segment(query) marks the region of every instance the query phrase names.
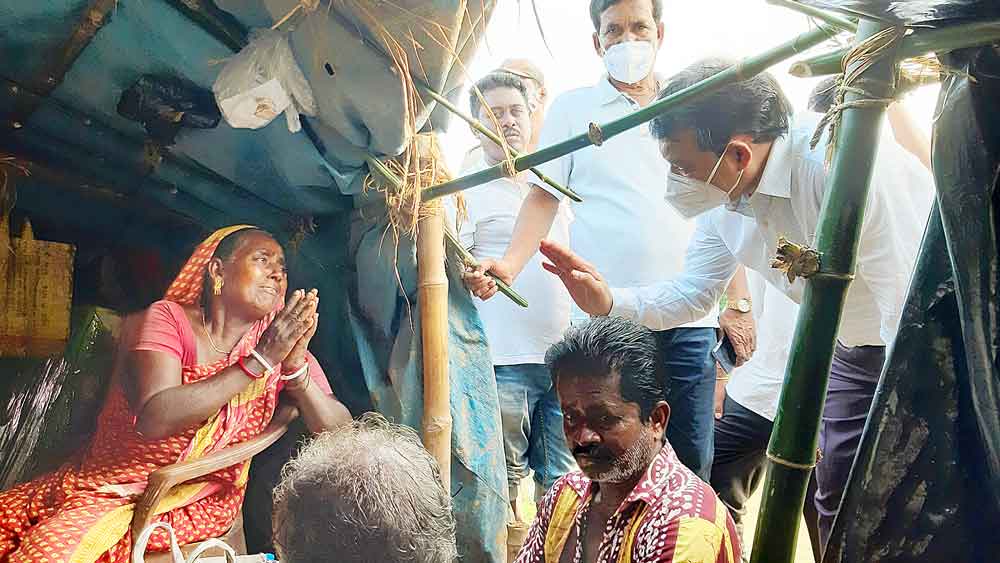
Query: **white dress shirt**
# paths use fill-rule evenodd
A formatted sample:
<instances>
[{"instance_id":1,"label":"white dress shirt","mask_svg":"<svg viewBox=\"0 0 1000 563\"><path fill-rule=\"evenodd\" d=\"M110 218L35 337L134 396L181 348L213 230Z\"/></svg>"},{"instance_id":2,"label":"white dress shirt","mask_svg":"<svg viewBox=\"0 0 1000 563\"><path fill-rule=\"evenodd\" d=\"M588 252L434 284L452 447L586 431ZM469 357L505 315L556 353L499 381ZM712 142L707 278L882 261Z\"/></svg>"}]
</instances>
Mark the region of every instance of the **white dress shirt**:
<instances>
[{"instance_id":1,"label":"white dress shirt","mask_svg":"<svg viewBox=\"0 0 1000 563\"><path fill-rule=\"evenodd\" d=\"M476 305L486 333L493 365L543 364L545 353L550 346L560 340L569 325L571 300L565 288L557 277L543 270L541 266L541 255L537 252L527 264L512 286L529 304L528 308L520 307L501 294L485 301L476 299ZM476 259L502 257L510 243L520 207L530 188L527 182L503 178L464 191L467 217L459 226L459 239ZM570 213L565 204L560 207L548 237L565 245L569 242Z\"/></svg>"},{"instance_id":2,"label":"white dress shirt","mask_svg":"<svg viewBox=\"0 0 1000 563\"><path fill-rule=\"evenodd\" d=\"M747 409L769 420L774 420L782 386L799 307L782 292L766 282L762 276L753 270L748 270L746 274L753 304L753 315L756 327L757 348L750 360L731 374L731 378L726 387L726 392L729 397Z\"/></svg>"},{"instance_id":3,"label":"white dress shirt","mask_svg":"<svg viewBox=\"0 0 1000 563\"><path fill-rule=\"evenodd\" d=\"M679 275L684 269L684 251L694 229L694 223L685 219L663 201L669 166L660 155L657 143L646 126L638 126L606 141L601 147L590 146L540 166L542 172L561 184L569 186L583 198L583 202L572 204L574 219L571 227L570 242L572 249L596 266L612 286L643 286ZM540 135L539 146L546 147L588 131L589 122L603 123L622 117L640 108L636 102L613 87L605 75L596 85L569 91L556 98L549 109ZM676 325L703 327L717 327L716 316L705 311ZM547 190L561 201L565 196L543 183L538 186ZM574 321L588 317L574 307Z\"/></svg>"},{"instance_id":4,"label":"white dress shirt","mask_svg":"<svg viewBox=\"0 0 1000 563\"><path fill-rule=\"evenodd\" d=\"M829 175L825 167L826 137L812 150L808 145L821 115L812 113L794 117L789 133L774 142L757 189L750 199L751 217L719 207L697 217L697 228L687 253L685 273L679 277L644 286L614 284L612 314L634 319L653 329L667 329L701 317L712 309L739 264L756 271L795 302L800 302L805 283L800 278L790 284L782 273L769 267L779 236L815 247L816 229ZM861 231L856 276L848 291L838 337L843 346L882 345L891 342L896 332L927 214L920 217L911 195L912 186L923 186L922 190L933 190L933 179L921 163L886 134L882 136L872 175L870 195Z\"/></svg>"}]
</instances>

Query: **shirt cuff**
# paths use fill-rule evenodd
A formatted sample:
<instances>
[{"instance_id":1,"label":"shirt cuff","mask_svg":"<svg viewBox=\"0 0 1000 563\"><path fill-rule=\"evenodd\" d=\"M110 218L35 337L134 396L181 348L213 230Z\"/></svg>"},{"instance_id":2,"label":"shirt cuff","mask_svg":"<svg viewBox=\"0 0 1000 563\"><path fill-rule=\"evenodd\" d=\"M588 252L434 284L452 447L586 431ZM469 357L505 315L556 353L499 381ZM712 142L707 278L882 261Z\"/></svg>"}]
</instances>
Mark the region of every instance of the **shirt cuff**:
<instances>
[{"instance_id":1,"label":"shirt cuff","mask_svg":"<svg viewBox=\"0 0 1000 563\"><path fill-rule=\"evenodd\" d=\"M609 313L609 316L621 317L629 320L636 321L638 314L638 300L634 290L627 288L611 288L612 302L612 307Z\"/></svg>"},{"instance_id":2,"label":"shirt cuff","mask_svg":"<svg viewBox=\"0 0 1000 563\"><path fill-rule=\"evenodd\" d=\"M536 186L548 193L561 203L567 196L540 179L533 171L527 181L531 185Z\"/></svg>"}]
</instances>

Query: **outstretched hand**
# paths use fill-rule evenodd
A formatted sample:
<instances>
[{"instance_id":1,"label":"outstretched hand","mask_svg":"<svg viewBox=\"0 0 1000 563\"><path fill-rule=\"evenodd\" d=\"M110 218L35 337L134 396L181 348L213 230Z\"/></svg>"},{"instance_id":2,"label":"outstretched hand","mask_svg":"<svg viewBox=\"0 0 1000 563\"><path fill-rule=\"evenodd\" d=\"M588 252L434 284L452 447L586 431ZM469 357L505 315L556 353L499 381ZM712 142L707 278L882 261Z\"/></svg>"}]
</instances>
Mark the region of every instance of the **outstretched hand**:
<instances>
[{"instance_id":1,"label":"outstretched hand","mask_svg":"<svg viewBox=\"0 0 1000 563\"><path fill-rule=\"evenodd\" d=\"M603 277L592 265L571 251L568 247L553 241L546 239L540 243L540 251L547 260L542 265L545 270L559 277L577 306L587 314L599 316L606 316L610 313L613 303L613 297L609 288Z\"/></svg>"}]
</instances>

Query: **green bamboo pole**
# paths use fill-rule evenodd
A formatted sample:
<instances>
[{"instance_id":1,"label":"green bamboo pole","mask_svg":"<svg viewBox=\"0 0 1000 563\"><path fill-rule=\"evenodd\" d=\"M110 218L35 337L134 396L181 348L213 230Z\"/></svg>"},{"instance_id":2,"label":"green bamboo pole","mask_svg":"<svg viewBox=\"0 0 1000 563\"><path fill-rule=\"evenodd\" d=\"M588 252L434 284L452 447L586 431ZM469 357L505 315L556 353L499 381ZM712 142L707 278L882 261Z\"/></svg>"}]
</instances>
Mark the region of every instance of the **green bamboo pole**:
<instances>
[{"instance_id":1,"label":"green bamboo pole","mask_svg":"<svg viewBox=\"0 0 1000 563\"><path fill-rule=\"evenodd\" d=\"M403 181L377 159L369 155L366 160L371 170L376 172L393 185L395 189L401 190L403 186ZM479 264L476 260L461 244L448 229L444 227L444 239L459 255L466 265L474 267ZM494 279L499 291L519 306L527 308L529 303L511 287L492 272L485 273Z\"/></svg>"},{"instance_id":2,"label":"green bamboo pole","mask_svg":"<svg viewBox=\"0 0 1000 563\"><path fill-rule=\"evenodd\" d=\"M597 145L625 131L645 123L668 110L688 102L700 96L754 76L772 66L820 43L838 33L837 29L824 25L817 27L759 55L750 57L724 71L621 118L602 125L591 124L590 131L526 155L514 158L514 169L519 172L540 165L591 145ZM427 201L448 195L504 177L508 176L506 162L492 167L428 188L422 198Z\"/></svg>"},{"instance_id":3,"label":"green bamboo pole","mask_svg":"<svg viewBox=\"0 0 1000 563\"><path fill-rule=\"evenodd\" d=\"M481 133L498 145L503 146L503 142L496 134L473 117L464 113L443 96L439 94L421 82L417 82L414 76L415 83L428 96L457 116L468 123L472 128ZM562 185L535 168L528 169L535 174L539 179L576 202L583 202L582 197L568 187ZM510 148L511 155L516 158L521 154Z\"/></svg>"},{"instance_id":4,"label":"green bamboo pole","mask_svg":"<svg viewBox=\"0 0 1000 563\"><path fill-rule=\"evenodd\" d=\"M807 280L767 454L769 460L762 506L753 543L751 563L789 563L793 561L800 517L809 478L816 461L818 433L843 304L855 269L856 253L885 107L852 107L843 111L830 177L818 224L816 244L821 257L820 272ZM860 76L873 99L892 97L892 82L896 66L897 47L887 49L876 62ZM862 21L856 39L856 45L883 29L881 23ZM847 92L846 101L858 100L858 94Z\"/></svg>"},{"instance_id":5,"label":"green bamboo pole","mask_svg":"<svg viewBox=\"0 0 1000 563\"><path fill-rule=\"evenodd\" d=\"M770 4L790 9L824 22L847 32L856 33L857 29L857 24L849 19L842 17L821 9L806 5L790 0L766 0Z\"/></svg>"},{"instance_id":6,"label":"green bamboo pole","mask_svg":"<svg viewBox=\"0 0 1000 563\"><path fill-rule=\"evenodd\" d=\"M1000 40L1000 21L965 24L938 29L917 31L903 39L900 49L900 60L925 55L932 52L941 53ZM789 68L789 73L798 77L807 77L840 74L843 57L849 52L850 46L840 49L796 62Z\"/></svg>"}]
</instances>

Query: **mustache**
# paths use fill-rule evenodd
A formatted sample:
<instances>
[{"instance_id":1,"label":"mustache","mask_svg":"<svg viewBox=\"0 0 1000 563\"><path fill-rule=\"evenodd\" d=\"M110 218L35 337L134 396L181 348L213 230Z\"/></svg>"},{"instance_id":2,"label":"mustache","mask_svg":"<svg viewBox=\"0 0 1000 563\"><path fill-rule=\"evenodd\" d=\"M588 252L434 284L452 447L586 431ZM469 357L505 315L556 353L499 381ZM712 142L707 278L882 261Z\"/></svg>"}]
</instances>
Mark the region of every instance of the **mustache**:
<instances>
[{"instance_id":1,"label":"mustache","mask_svg":"<svg viewBox=\"0 0 1000 563\"><path fill-rule=\"evenodd\" d=\"M613 457L607 449L598 445L580 445L582 446L577 446L572 449L572 455L575 457L583 456L595 459L609 459Z\"/></svg>"}]
</instances>

